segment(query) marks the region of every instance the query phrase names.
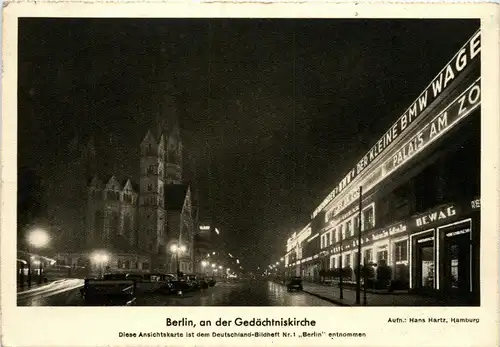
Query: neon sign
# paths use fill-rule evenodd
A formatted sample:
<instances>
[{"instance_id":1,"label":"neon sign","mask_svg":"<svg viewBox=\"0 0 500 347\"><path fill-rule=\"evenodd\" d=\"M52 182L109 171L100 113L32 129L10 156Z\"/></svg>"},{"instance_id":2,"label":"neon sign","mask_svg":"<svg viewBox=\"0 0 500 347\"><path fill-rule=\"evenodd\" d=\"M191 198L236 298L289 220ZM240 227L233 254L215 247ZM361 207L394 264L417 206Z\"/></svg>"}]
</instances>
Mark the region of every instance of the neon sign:
<instances>
[{"instance_id":1,"label":"neon sign","mask_svg":"<svg viewBox=\"0 0 500 347\"><path fill-rule=\"evenodd\" d=\"M459 122L475 110L480 104L481 99L480 82L480 77L473 83L442 112L422 127L420 131L408 141L380 166L376 167L363 185L363 190L367 192L388 176L396 171L400 167L409 160L438 139ZM359 189L352 189L350 193L341 199L332 209L335 213L340 211L345 207L351 204L359 195Z\"/></svg>"},{"instance_id":2,"label":"neon sign","mask_svg":"<svg viewBox=\"0 0 500 347\"><path fill-rule=\"evenodd\" d=\"M363 171L383 152L428 108L452 83L462 72L476 60L479 59L479 54L481 50L481 40L480 31L477 31L432 81L407 110L390 128L382 137L358 163L340 182L313 212L311 218L313 218L320 212L337 196ZM352 192L352 198L356 198L356 192Z\"/></svg>"}]
</instances>

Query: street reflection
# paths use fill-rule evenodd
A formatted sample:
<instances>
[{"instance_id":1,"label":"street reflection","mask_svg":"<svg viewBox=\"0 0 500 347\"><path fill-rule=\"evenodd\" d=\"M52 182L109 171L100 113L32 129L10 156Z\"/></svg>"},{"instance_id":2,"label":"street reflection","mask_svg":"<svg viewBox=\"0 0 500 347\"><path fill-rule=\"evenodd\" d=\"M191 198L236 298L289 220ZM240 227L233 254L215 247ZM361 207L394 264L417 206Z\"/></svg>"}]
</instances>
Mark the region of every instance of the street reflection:
<instances>
[{"instance_id":1,"label":"street reflection","mask_svg":"<svg viewBox=\"0 0 500 347\"><path fill-rule=\"evenodd\" d=\"M186 292L181 295L176 295L156 294L137 297L136 305L140 306L333 306L333 304L303 292L288 292L284 285L266 281L240 281L236 282L219 282L213 287L193 292ZM42 295L30 297L29 299L17 303L21 306L78 306L83 305L83 300L79 294L79 290L74 289L61 294L46 296Z\"/></svg>"}]
</instances>

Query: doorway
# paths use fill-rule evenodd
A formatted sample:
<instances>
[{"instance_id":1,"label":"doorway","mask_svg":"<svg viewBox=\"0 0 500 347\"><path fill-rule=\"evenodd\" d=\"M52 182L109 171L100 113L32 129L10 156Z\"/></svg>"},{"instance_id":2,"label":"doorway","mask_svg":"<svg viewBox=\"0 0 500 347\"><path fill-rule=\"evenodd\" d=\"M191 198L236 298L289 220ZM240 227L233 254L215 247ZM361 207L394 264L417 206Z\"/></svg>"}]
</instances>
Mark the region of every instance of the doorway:
<instances>
[{"instance_id":1,"label":"doorway","mask_svg":"<svg viewBox=\"0 0 500 347\"><path fill-rule=\"evenodd\" d=\"M435 272L434 249L434 242L433 237L431 240L427 240L424 242L420 242L421 240L417 243L417 278L416 276L418 287L424 289L431 289L435 288Z\"/></svg>"},{"instance_id":2,"label":"doorway","mask_svg":"<svg viewBox=\"0 0 500 347\"><path fill-rule=\"evenodd\" d=\"M456 294L466 294L470 292L470 286L471 282L470 273L470 239L469 234L462 234L449 237L448 235L453 235L453 232L445 234L444 260L443 273L443 286L446 291Z\"/></svg>"}]
</instances>

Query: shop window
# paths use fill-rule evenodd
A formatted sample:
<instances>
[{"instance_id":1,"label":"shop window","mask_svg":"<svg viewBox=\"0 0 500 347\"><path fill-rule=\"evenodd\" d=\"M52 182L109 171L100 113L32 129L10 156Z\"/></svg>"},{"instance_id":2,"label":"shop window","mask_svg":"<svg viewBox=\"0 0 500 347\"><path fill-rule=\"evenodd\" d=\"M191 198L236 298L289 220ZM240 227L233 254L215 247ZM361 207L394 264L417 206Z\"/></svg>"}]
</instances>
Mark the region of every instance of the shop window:
<instances>
[{"instance_id":1,"label":"shop window","mask_svg":"<svg viewBox=\"0 0 500 347\"><path fill-rule=\"evenodd\" d=\"M364 251L364 258L367 263L369 263L373 262L373 251L372 249L368 249Z\"/></svg>"},{"instance_id":2,"label":"shop window","mask_svg":"<svg viewBox=\"0 0 500 347\"><path fill-rule=\"evenodd\" d=\"M380 264L387 264L388 254L388 253L387 249L384 249L377 252L377 263Z\"/></svg>"},{"instance_id":3,"label":"shop window","mask_svg":"<svg viewBox=\"0 0 500 347\"><path fill-rule=\"evenodd\" d=\"M351 267L351 256L350 254L346 254L345 259L345 264L342 265L345 267Z\"/></svg>"},{"instance_id":4,"label":"shop window","mask_svg":"<svg viewBox=\"0 0 500 347\"><path fill-rule=\"evenodd\" d=\"M404 241L398 242L394 244L394 256L396 263L404 261L407 261L407 242L406 240Z\"/></svg>"},{"instance_id":5,"label":"shop window","mask_svg":"<svg viewBox=\"0 0 500 347\"><path fill-rule=\"evenodd\" d=\"M455 244L450 246L450 250L448 255L450 259L450 265L451 283L451 287L454 288L459 288L459 246Z\"/></svg>"},{"instance_id":6,"label":"shop window","mask_svg":"<svg viewBox=\"0 0 500 347\"><path fill-rule=\"evenodd\" d=\"M372 229L375 225L374 213L374 209L373 206L370 206L363 211L363 230L367 230Z\"/></svg>"},{"instance_id":7,"label":"shop window","mask_svg":"<svg viewBox=\"0 0 500 347\"><path fill-rule=\"evenodd\" d=\"M422 287L434 288L434 260L433 256L434 246L425 246L420 248L421 272L421 283Z\"/></svg>"}]
</instances>

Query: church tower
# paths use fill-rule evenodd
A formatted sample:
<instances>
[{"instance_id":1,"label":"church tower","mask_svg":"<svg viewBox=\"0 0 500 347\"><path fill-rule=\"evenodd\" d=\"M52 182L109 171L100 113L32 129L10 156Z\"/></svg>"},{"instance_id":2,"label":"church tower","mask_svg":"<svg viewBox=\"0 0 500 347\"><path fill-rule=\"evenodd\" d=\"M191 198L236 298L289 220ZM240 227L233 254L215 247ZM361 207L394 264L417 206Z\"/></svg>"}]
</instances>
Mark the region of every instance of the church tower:
<instances>
[{"instance_id":1,"label":"church tower","mask_svg":"<svg viewBox=\"0 0 500 347\"><path fill-rule=\"evenodd\" d=\"M165 149L163 136L160 136L159 142L149 130L141 144L140 153L140 171L139 218L140 222L139 226L138 245L139 249L146 252L156 254L161 251L164 244L164 227L165 221L164 196L164 175L165 169L164 165Z\"/></svg>"},{"instance_id":2,"label":"church tower","mask_svg":"<svg viewBox=\"0 0 500 347\"><path fill-rule=\"evenodd\" d=\"M180 135L180 131L178 123L175 123L169 134L166 146L167 148L165 161L166 163L166 169L165 182L168 184L182 184L182 143Z\"/></svg>"}]
</instances>

